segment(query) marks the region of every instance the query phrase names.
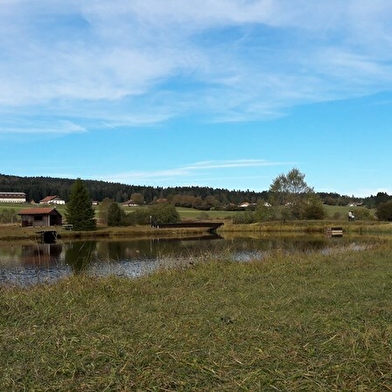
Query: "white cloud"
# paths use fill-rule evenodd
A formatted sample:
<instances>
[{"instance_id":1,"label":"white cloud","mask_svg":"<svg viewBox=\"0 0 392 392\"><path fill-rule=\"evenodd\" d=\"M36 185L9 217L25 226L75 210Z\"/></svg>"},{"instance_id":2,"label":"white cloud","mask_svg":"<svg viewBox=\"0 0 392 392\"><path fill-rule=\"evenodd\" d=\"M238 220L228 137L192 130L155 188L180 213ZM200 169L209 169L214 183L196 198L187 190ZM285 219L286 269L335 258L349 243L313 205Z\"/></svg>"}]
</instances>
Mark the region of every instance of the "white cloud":
<instances>
[{"instance_id":1,"label":"white cloud","mask_svg":"<svg viewBox=\"0 0 392 392\"><path fill-rule=\"evenodd\" d=\"M272 162L264 160L258 159L245 159L241 160L235 160L213 161L209 161L197 162L193 164L184 167L185 170L199 170L212 169L233 168L256 167L265 166L270 166L285 165L289 163L285 162Z\"/></svg>"},{"instance_id":2,"label":"white cloud","mask_svg":"<svg viewBox=\"0 0 392 392\"><path fill-rule=\"evenodd\" d=\"M54 135L63 134L61 135L76 133L86 132L86 129L82 126L67 120L37 119L30 119L30 120L19 118L14 118L11 120L0 120L0 135L31 134ZM34 127L30 125L34 123Z\"/></svg>"},{"instance_id":3,"label":"white cloud","mask_svg":"<svg viewBox=\"0 0 392 392\"><path fill-rule=\"evenodd\" d=\"M301 0L200 0L197 4L175 0L135 0L131 2L94 0L88 2L43 0L28 2L20 0L2 1L0 17L0 114L12 116L16 113L55 116L59 119L78 118L81 128L95 129L105 122L113 126L151 124L189 113L203 115L209 121L242 121L272 118L283 115L295 105L365 95L392 88L391 66L392 52L392 7L389 0L368 1L364 0L313 2ZM26 130L33 131L38 128L26 122ZM0 132L5 132L4 127L0 122ZM63 134L62 127L53 127Z\"/></svg>"},{"instance_id":4,"label":"white cloud","mask_svg":"<svg viewBox=\"0 0 392 392\"><path fill-rule=\"evenodd\" d=\"M204 181L207 172L209 178L211 175L211 170L217 171L228 168L232 169L234 168L243 169L255 167L277 166L286 165L293 165L293 162L275 162L259 159L243 159L241 160L207 161L194 163L176 168L162 170L140 171L120 173L103 176L98 179L112 182L135 183L140 183L140 181L156 181L161 184L166 182L170 183L172 179L177 178L186 177L188 182L196 172L198 176L202 173ZM228 180L226 176L224 180Z\"/></svg>"}]
</instances>

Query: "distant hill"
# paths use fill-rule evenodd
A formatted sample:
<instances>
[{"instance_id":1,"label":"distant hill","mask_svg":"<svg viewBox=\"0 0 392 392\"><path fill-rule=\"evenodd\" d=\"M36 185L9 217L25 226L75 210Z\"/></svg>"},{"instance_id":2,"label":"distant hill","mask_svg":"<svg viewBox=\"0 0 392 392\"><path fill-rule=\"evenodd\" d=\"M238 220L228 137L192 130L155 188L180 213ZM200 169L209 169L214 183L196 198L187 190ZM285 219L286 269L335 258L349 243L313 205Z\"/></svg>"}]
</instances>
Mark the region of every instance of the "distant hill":
<instances>
[{"instance_id":1,"label":"distant hill","mask_svg":"<svg viewBox=\"0 0 392 392\"><path fill-rule=\"evenodd\" d=\"M237 205L245 201L252 203L256 203L258 199L262 198L266 199L268 195L267 191L262 192L246 191L236 191L224 189L216 189L208 187L167 187L169 188L147 186L133 185L102 181L92 180L83 180L89 192L90 196L93 200L101 201L105 198L109 198L119 202L124 202L130 199L133 194L141 194L146 204L158 199L166 199L171 200L176 196L186 196L191 199L200 197L203 201L206 197L214 198L220 203ZM68 202L71 187L75 179L46 177L28 177L0 174L0 191L12 191L25 192L27 196L27 200L37 202L45 197L49 195L57 195Z\"/></svg>"},{"instance_id":2,"label":"distant hill","mask_svg":"<svg viewBox=\"0 0 392 392\"><path fill-rule=\"evenodd\" d=\"M109 198L118 202L125 202L134 196L148 204L160 199L166 199L180 206L193 207L200 209L221 208L227 209L234 208L242 203L247 202L252 205L261 199L268 200L268 191L258 192L247 190L246 191L194 186L190 187L159 187L132 185L94 180L83 180L88 190L92 200L101 201L105 198ZM0 174L0 191L26 192L27 200L37 202L50 195L56 195L68 202L71 187L75 179L46 177L28 177ZM347 205L351 203L364 203L372 208L377 201L377 195L362 199L340 195L336 193L318 193L324 203L332 205ZM384 199L389 197L386 193Z\"/></svg>"}]
</instances>

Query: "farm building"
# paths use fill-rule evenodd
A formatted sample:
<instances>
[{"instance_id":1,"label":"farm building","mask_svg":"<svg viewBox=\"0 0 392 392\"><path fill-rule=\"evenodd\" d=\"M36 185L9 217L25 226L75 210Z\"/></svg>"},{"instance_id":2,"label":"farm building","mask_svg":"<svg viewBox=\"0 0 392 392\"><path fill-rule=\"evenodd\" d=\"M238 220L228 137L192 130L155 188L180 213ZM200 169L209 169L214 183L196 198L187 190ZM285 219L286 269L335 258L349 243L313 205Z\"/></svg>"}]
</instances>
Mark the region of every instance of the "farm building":
<instances>
[{"instance_id":1,"label":"farm building","mask_svg":"<svg viewBox=\"0 0 392 392\"><path fill-rule=\"evenodd\" d=\"M140 205L136 203L131 199L127 201L123 203L122 202L122 206L127 207L136 207Z\"/></svg>"},{"instance_id":2,"label":"farm building","mask_svg":"<svg viewBox=\"0 0 392 392\"><path fill-rule=\"evenodd\" d=\"M26 227L30 226L35 227L46 227L53 226L62 225L62 215L58 212L56 208L27 208L29 209L24 209L18 212L21 217L22 227Z\"/></svg>"},{"instance_id":3,"label":"farm building","mask_svg":"<svg viewBox=\"0 0 392 392\"><path fill-rule=\"evenodd\" d=\"M65 201L60 198L60 197L56 195L54 196L48 196L41 200L39 204L56 204L61 205L65 204Z\"/></svg>"},{"instance_id":4,"label":"farm building","mask_svg":"<svg viewBox=\"0 0 392 392\"><path fill-rule=\"evenodd\" d=\"M7 203L25 203L26 201L26 193L22 192L0 192L0 202Z\"/></svg>"}]
</instances>

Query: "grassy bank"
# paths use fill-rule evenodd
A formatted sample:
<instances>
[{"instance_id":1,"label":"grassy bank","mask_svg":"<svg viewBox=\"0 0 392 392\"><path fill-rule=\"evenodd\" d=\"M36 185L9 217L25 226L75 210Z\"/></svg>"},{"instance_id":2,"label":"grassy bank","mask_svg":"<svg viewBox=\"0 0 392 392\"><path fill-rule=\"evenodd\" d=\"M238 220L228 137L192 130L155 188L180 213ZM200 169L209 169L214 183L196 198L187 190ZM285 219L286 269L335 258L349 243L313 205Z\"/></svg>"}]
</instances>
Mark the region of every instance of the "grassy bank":
<instances>
[{"instance_id":1,"label":"grassy bank","mask_svg":"<svg viewBox=\"0 0 392 392\"><path fill-rule=\"evenodd\" d=\"M1 346L0 390L79 391L115 390L166 391L172 390L197 391L292 391L296 390L327 391L390 390L392 379L390 368L392 360L392 269L390 244L358 252L342 252L326 255L286 255L278 252L263 260L245 264L206 262L180 269L161 272L135 280L112 278L105 279L74 277L51 286L40 286L28 289L0 287L0 320Z\"/></svg>"},{"instance_id":2,"label":"grassy bank","mask_svg":"<svg viewBox=\"0 0 392 392\"><path fill-rule=\"evenodd\" d=\"M227 236L234 232L236 235L259 236L265 234L281 233L306 234L319 233L325 233L326 228L337 226L342 227L345 234L365 234L369 235L378 234L392 234L392 223L388 223L375 221L367 221L345 222L329 220L317 221L287 221L289 222L278 221L252 224L234 225L227 219L222 227L218 229L218 233ZM202 228L174 229L158 229L147 226L111 227L102 227L100 225L96 231L82 232L68 231L61 227L53 227L57 232L59 237L63 239L71 239L128 238L177 237L178 238L205 234L206 230ZM35 241L37 238L37 233L44 228L22 227L18 225L4 224L0 226L0 242Z\"/></svg>"},{"instance_id":3,"label":"grassy bank","mask_svg":"<svg viewBox=\"0 0 392 392\"><path fill-rule=\"evenodd\" d=\"M218 230L222 233L226 234L232 232L247 234L251 235L252 234L259 235L265 233L288 233L301 234L324 233L328 227L342 227L344 234L392 234L392 223L373 221L356 221L354 222L330 220L313 220L311 221L299 220L297 221L275 221L250 224L232 224L231 222L227 222Z\"/></svg>"},{"instance_id":4,"label":"grassy bank","mask_svg":"<svg viewBox=\"0 0 392 392\"><path fill-rule=\"evenodd\" d=\"M23 227L12 225L0 225L0 243L12 241L14 243L28 241L35 241L40 237L38 233L42 230L48 229L55 230L59 238L63 240L82 239L105 239L128 238L152 238L157 237L161 238L168 237L172 237L179 238L191 236L198 236L205 234L206 229L201 228L171 229L158 229L147 226L112 227L99 227L94 231L70 231L60 227L43 228L39 227Z\"/></svg>"}]
</instances>

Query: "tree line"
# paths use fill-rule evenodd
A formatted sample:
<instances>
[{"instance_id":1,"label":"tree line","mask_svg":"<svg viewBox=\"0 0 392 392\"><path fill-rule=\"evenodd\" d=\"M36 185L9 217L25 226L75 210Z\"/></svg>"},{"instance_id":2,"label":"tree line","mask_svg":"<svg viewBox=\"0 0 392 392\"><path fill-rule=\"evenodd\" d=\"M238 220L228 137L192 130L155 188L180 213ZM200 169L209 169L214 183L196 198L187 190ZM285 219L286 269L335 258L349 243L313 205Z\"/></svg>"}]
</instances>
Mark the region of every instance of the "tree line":
<instances>
[{"instance_id":1,"label":"tree line","mask_svg":"<svg viewBox=\"0 0 392 392\"><path fill-rule=\"evenodd\" d=\"M267 192L263 192L258 195L251 191L253 203L246 203L245 213L239 214L233 218L233 223L251 223L269 220L279 220L324 219L326 212L323 206L326 202L319 194L315 193L313 188L306 183L304 174L294 168L286 174L281 174L274 179ZM159 199L156 194L148 204L148 209L142 209L129 214L125 213L118 201L107 196L101 201L98 211L98 217L102 223L111 226L143 224L158 225L164 223L175 223L181 219L175 207L180 205L205 210L222 208L222 202L214 195L212 188L186 187L188 188L175 188L175 192L164 194L164 188L159 188ZM67 222L73 225L75 230L95 230L97 222L91 200L92 200L88 185L101 183L97 181L83 181L79 178L72 182L66 209ZM392 221L392 197L383 193L378 193L371 201L377 204L376 216L380 220ZM134 203L142 205L146 203L144 195L140 192L130 194ZM225 201L224 208L231 205L228 196L223 192L222 197ZM369 209L361 209L368 214L363 214L362 218L370 218ZM8 220L11 216L0 216L1 221ZM236 200L237 204L232 204L234 209L238 209L240 201ZM204 198L194 191L202 190ZM129 199L129 194L122 194L123 199ZM1 215L13 213L4 210ZM240 197L244 197L244 192L240 193ZM173 188L166 188L166 190L172 190ZM20 191L19 188L12 191ZM233 193L229 191L229 195Z\"/></svg>"},{"instance_id":2,"label":"tree line","mask_svg":"<svg viewBox=\"0 0 392 392\"><path fill-rule=\"evenodd\" d=\"M119 183L94 180L83 180L86 187L92 200L101 201L107 197L119 203L123 203L136 196L138 201L142 200L143 204L151 204L155 201L161 199L166 199L171 202L174 198L174 202L180 206L197 206L207 209L210 207L219 205L223 206L232 204L237 205L244 201L255 203L258 199L266 196L266 192L245 191L193 186L189 187L158 187L135 185L130 185ZM70 196L71 188L76 179L45 177L23 177L0 174L0 191L7 192L25 192L27 201L33 201L38 202L48 195L57 195L68 203Z\"/></svg>"},{"instance_id":3,"label":"tree line","mask_svg":"<svg viewBox=\"0 0 392 392\"><path fill-rule=\"evenodd\" d=\"M259 192L247 190L232 190L217 188L195 186L181 187L157 187L137 185L130 185L112 182L93 180L83 180L91 199L100 202L106 198L108 198L121 204L133 198L137 204L152 204L158 200L166 200L178 207L188 207L202 210L217 209L238 209L241 203L247 202L254 207L259 200L270 200L270 190ZM46 177L25 177L0 174L0 191L7 192L25 192L27 200L38 202L48 195L57 195L68 203L70 199L71 187L77 179ZM315 192L323 204L344 206L351 203L362 204L370 208L376 208L379 203L384 203L392 199L388 194L381 192L374 196L372 195L366 198L360 198L353 196L342 195L335 193Z\"/></svg>"}]
</instances>

